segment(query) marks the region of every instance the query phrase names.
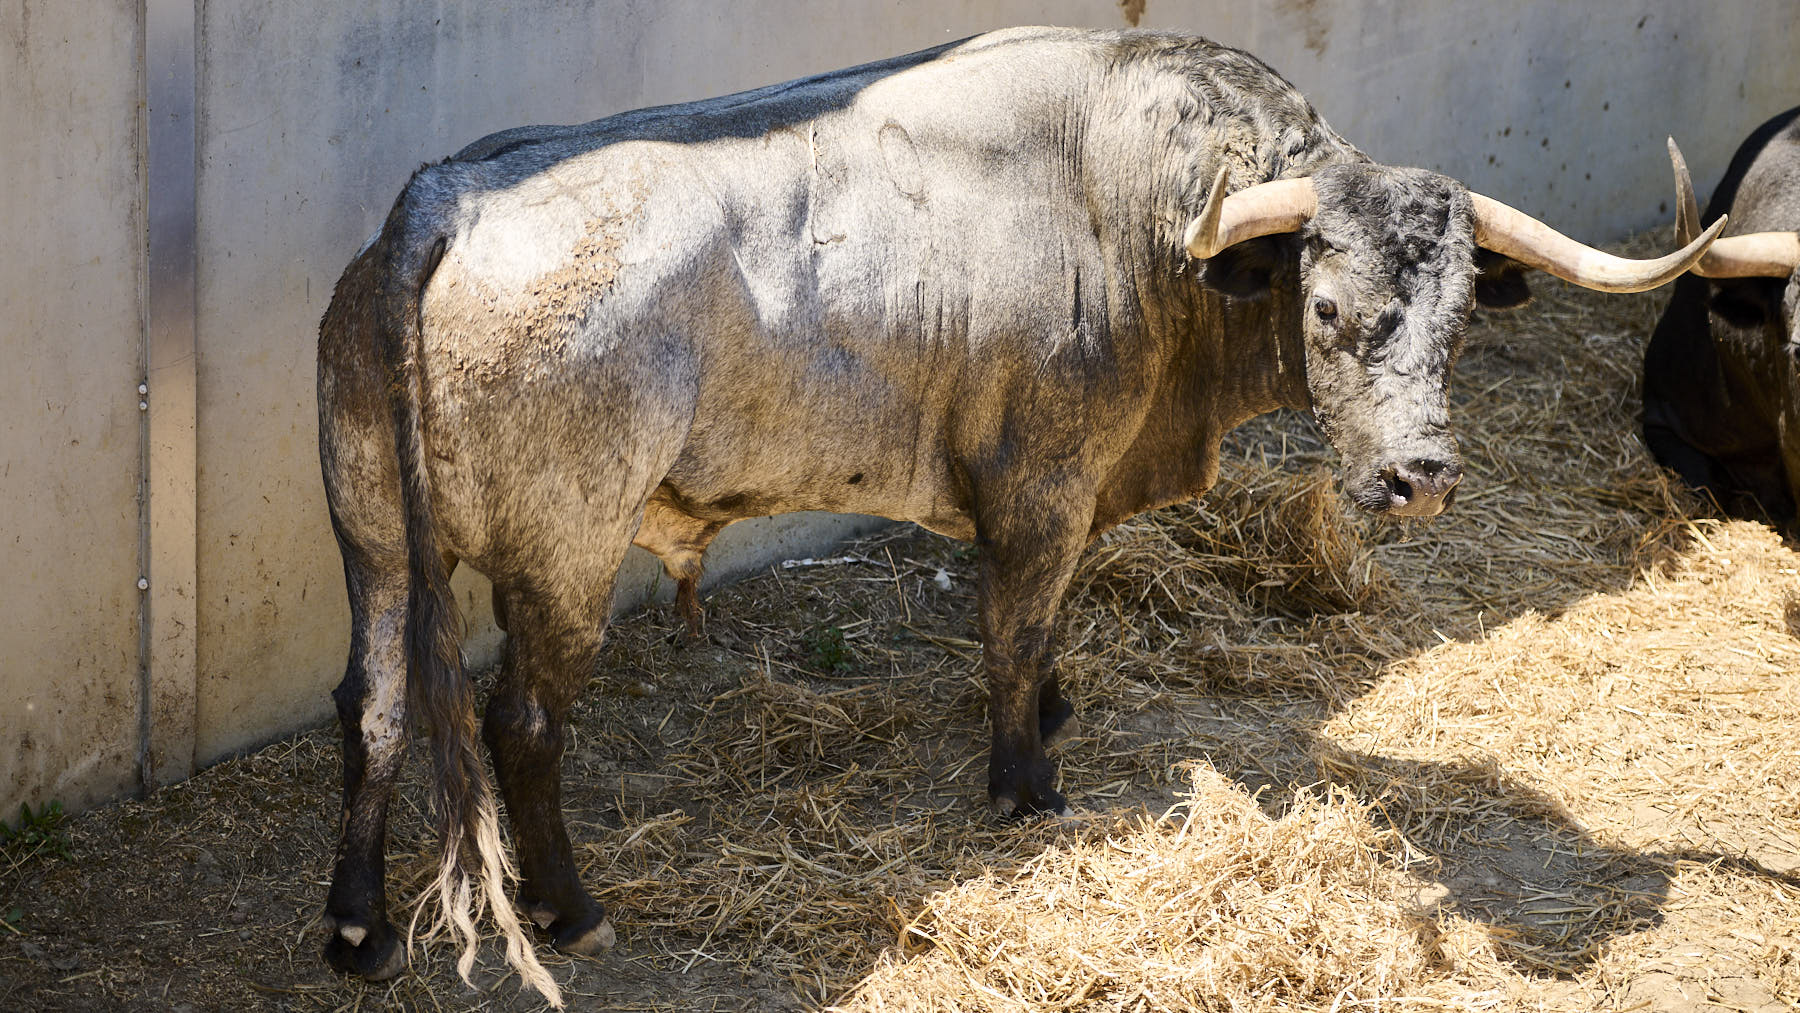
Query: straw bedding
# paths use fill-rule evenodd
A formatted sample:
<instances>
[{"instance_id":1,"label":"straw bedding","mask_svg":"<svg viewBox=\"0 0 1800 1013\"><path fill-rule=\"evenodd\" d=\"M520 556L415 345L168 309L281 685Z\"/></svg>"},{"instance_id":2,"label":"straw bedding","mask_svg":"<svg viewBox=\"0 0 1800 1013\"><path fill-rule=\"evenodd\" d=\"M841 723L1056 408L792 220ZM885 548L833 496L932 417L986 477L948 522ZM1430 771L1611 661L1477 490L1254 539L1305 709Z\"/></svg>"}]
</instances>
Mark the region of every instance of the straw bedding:
<instances>
[{"instance_id":1,"label":"straw bedding","mask_svg":"<svg viewBox=\"0 0 1800 1013\"><path fill-rule=\"evenodd\" d=\"M706 639L689 644L666 607L620 620L572 729L565 804L584 877L612 910L621 948L602 961L547 959L573 1004L625 1009L1064 1010L1794 1009L1800 1002L1800 642L1800 557L1766 524L1721 519L1654 469L1636 435L1638 361L1665 293L1605 297L1538 278L1532 307L1476 319L1452 392L1468 476L1450 515L1408 526L1355 515L1335 483L1333 458L1301 415L1264 418L1231 436L1222 484L1203 500L1138 518L1105 536L1086 556L1062 615L1063 681L1086 730L1057 752L1074 817L1002 826L984 816L985 697L973 629L973 550L906 527L882 532L822 564L781 569L711 594ZM484 953L487 994L465 991L441 942L416 949L413 973L388 986L343 982L318 969L312 932L328 866L335 808L333 733L320 731L141 802L78 820L74 843L118 855L119 884L176 834L221 854L259 839L219 881L266 904L268 924L181 951L184 963L74 981L29 962L23 991L46 1009L139 994L162 976L236 1008L338 1008L385 1001L413 1008L534 1007L501 981L497 950ZM412 800L397 814L389 881L397 903L411 902L431 867L428 835ZM113 889L100 868L52 864L0 882L0 902ZM142 944L212 924L176 893L140 884L146 902L113 917L178 924L140 930ZM76 909L22 932L42 948L90 930ZM1666 244L1666 234L1626 245L1634 253Z\"/></svg>"}]
</instances>

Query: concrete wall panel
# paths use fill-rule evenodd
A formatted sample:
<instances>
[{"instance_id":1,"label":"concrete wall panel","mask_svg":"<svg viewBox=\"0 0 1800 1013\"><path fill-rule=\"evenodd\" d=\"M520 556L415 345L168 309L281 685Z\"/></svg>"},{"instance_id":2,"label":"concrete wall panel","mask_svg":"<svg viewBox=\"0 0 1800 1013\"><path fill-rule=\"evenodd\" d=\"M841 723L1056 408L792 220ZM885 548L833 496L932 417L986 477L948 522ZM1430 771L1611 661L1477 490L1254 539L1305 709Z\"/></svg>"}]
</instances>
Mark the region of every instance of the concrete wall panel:
<instances>
[{"instance_id":1,"label":"concrete wall panel","mask_svg":"<svg viewBox=\"0 0 1800 1013\"><path fill-rule=\"evenodd\" d=\"M17 818L19 804L58 800L71 808L116 795L135 783L138 741L140 415L136 387L141 369L142 205L139 103L142 36L137 4L128 0L76 5L46 1L0 4L0 328L6 358L0 382L0 602L0 821Z\"/></svg>"}]
</instances>

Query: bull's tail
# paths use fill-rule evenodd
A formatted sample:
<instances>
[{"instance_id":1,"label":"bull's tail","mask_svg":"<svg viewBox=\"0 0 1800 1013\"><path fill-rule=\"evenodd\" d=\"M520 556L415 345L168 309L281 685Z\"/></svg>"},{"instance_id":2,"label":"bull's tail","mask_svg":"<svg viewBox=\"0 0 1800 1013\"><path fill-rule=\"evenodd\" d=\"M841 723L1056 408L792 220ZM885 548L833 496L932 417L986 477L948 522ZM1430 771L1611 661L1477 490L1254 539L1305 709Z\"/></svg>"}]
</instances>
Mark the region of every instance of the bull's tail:
<instances>
[{"instance_id":1,"label":"bull's tail","mask_svg":"<svg viewBox=\"0 0 1800 1013\"><path fill-rule=\"evenodd\" d=\"M535 957L534 949L507 896L507 881L517 878L501 842L495 798L479 752L473 687L463 667L461 652L462 623L437 539L422 419L424 391L421 309L423 291L444 255L447 241L416 185L428 170L420 171L399 198L378 239L382 286L376 309L388 377L405 524L409 577L408 609L405 633L408 662L408 696L415 713L423 715L430 729L435 811L439 823L441 860L433 888L439 907L430 933L446 930L461 947L457 971L469 983L479 937L476 926L484 907L490 911L504 938L508 963L555 1007L563 1005L557 984ZM408 929L409 944L422 902Z\"/></svg>"}]
</instances>

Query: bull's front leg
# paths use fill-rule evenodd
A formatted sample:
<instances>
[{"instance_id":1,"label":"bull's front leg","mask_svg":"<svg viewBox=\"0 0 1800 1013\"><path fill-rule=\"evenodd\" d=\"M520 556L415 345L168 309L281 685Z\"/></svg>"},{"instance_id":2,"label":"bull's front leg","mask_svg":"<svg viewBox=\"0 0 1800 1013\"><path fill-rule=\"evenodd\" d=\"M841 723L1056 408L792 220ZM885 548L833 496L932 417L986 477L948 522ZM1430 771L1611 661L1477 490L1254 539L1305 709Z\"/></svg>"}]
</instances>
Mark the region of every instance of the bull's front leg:
<instances>
[{"instance_id":1,"label":"bull's front leg","mask_svg":"<svg viewBox=\"0 0 1800 1013\"><path fill-rule=\"evenodd\" d=\"M1013 501L1004 515L986 518L978 537L982 549L979 594L980 626L989 692L989 713L992 735L989 769L989 796L994 811L1003 817L1067 811L1065 799L1055 788L1056 769L1044 752L1047 741L1072 727L1073 708L1063 699L1055 672L1056 654L1054 627L1056 613L1087 538L1091 517L1091 501L1069 496L1074 502Z\"/></svg>"}]
</instances>

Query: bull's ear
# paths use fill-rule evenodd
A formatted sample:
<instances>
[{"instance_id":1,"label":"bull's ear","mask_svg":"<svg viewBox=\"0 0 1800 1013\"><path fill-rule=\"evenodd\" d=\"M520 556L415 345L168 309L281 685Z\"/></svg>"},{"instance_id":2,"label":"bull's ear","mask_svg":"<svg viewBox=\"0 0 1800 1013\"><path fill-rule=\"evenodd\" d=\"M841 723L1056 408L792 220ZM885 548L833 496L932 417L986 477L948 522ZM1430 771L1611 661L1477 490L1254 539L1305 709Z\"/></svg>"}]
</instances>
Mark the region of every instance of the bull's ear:
<instances>
[{"instance_id":1,"label":"bull's ear","mask_svg":"<svg viewBox=\"0 0 1800 1013\"><path fill-rule=\"evenodd\" d=\"M1478 304L1489 309L1509 309L1521 306L1530 301L1531 293L1526 277L1527 268L1515 260L1478 246L1475 252L1475 265L1477 272L1475 283L1475 297Z\"/></svg>"},{"instance_id":2,"label":"bull's ear","mask_svg":"<svg viewBox=\"0 0 1800 1013\"><path fill-rule=\"evenodd\" d=\"M1270 236L1252 239L1232 245L1201 263L1199 279L1202 284L1228 297L1242 299L1260 299L1268 296L1274 276L1287 263L1287 251L1282 237Z\"/></svg>"},{"instance_id":3,"label":"bull's ear","mask_svg":"<svg viewBox=\"0 0 1800 1013\"><path fill-rule=\"evenodd\" d=\"M1759 329L1778 312L1781 279L1752 277L1715 279L1711 283L1709 307L1712 312L1732 326L1745 329Z\"/></svg>"}]
</instances>

